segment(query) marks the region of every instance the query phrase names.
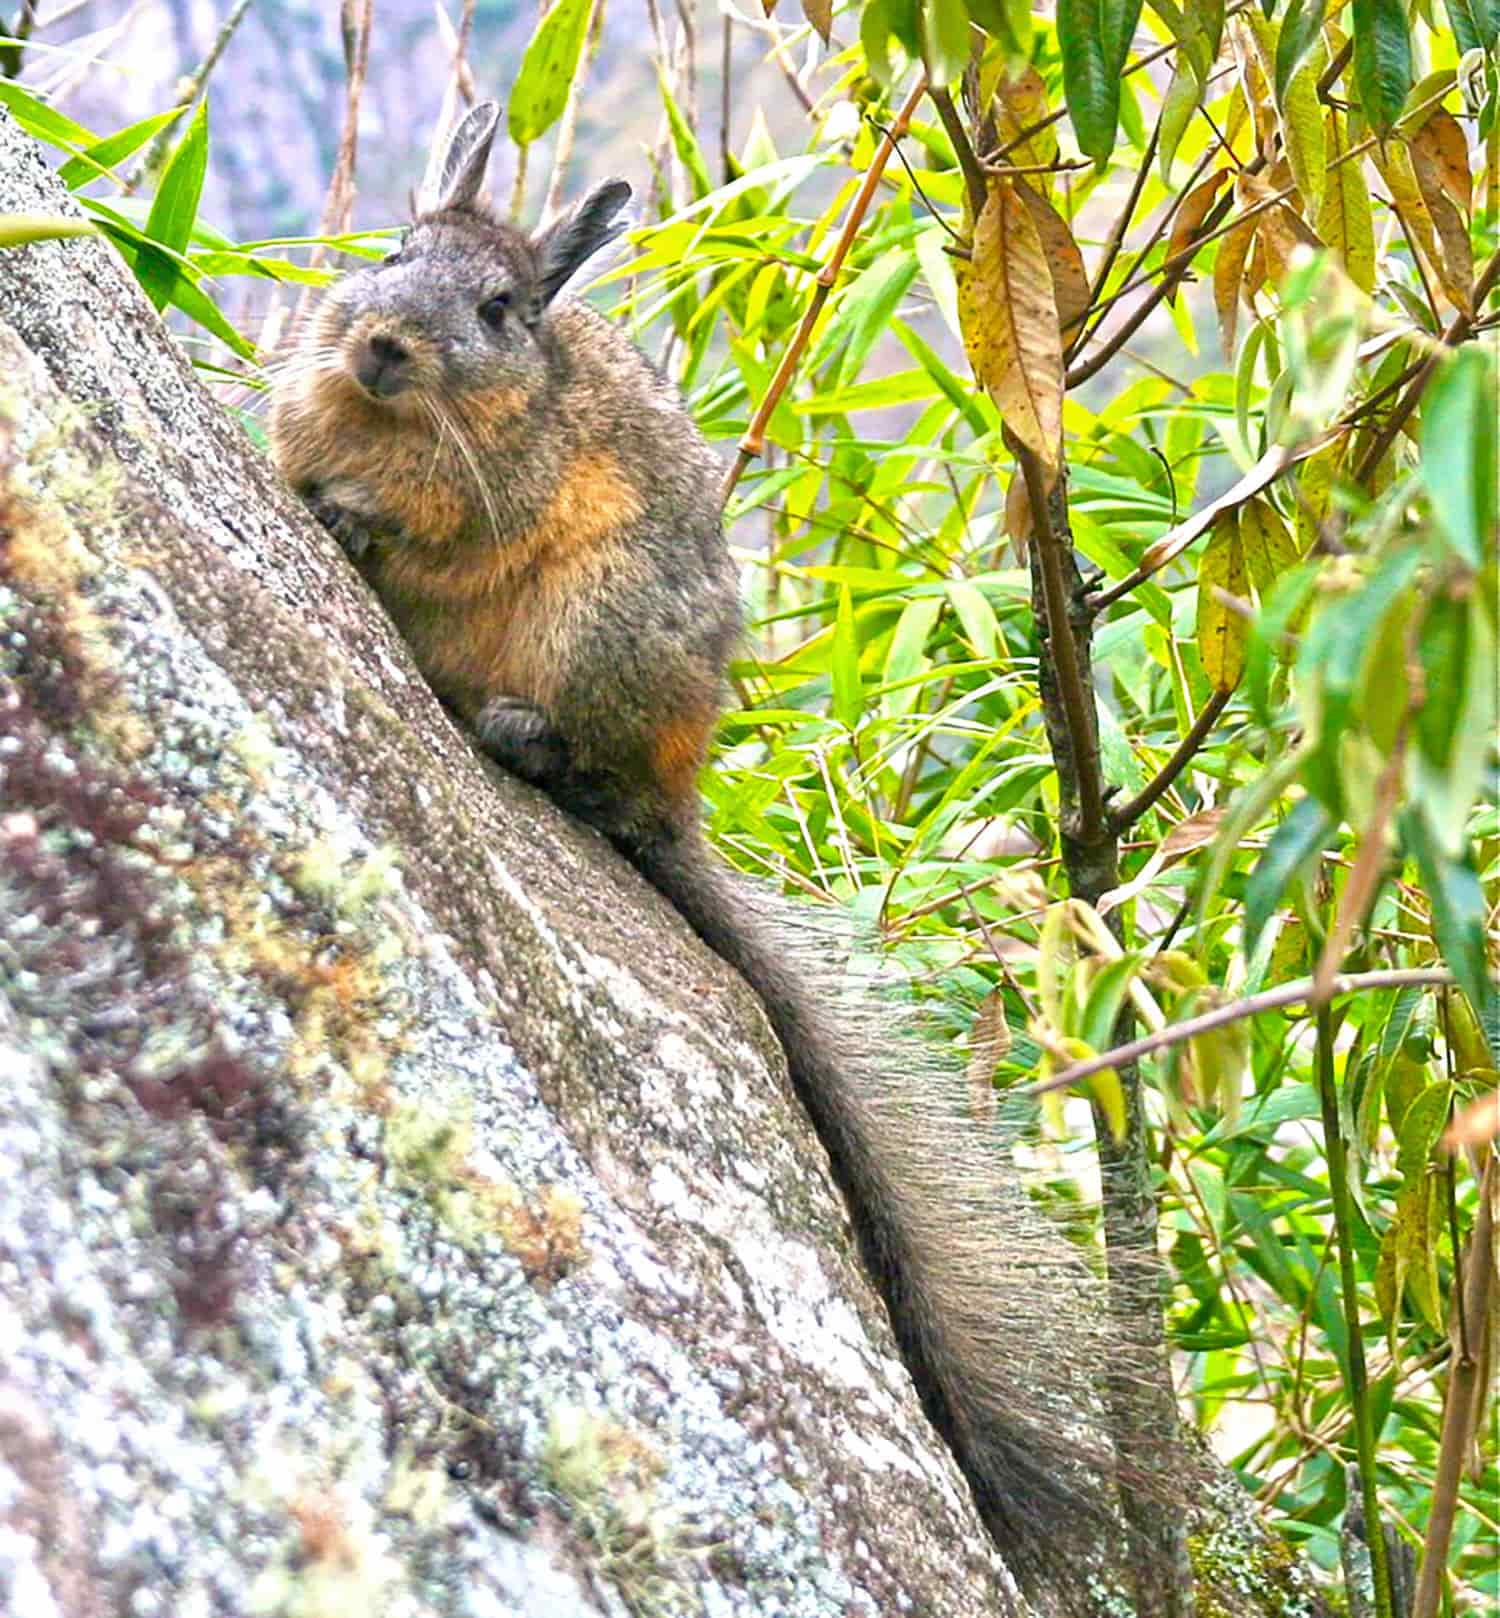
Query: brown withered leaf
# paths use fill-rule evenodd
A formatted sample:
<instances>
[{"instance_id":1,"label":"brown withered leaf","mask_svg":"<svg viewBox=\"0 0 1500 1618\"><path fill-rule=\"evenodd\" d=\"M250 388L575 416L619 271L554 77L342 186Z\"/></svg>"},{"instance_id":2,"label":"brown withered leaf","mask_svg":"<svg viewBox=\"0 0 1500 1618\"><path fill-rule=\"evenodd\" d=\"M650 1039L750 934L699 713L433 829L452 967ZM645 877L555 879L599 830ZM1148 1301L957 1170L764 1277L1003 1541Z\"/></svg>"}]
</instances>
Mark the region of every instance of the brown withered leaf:
<instances>
[{"instance_id":1,"label":"brown withered leaf","mask_svg":"<svg viewBox=\"0 0 1500 1618\"><path fill-rule=\"evenodd\" d=\"M1442 1144L1452 1150L1464 1146L1476 1146L1500 1138L1500 1091L1491 1091L1470 1103L1457 1112L1442 1139Z\"/></svg>"},{"instance_id":2,"label":"brown withered leaf","mask_svg":"<svg viewBox=\"0 0 1500 1618\"><path fill-rule=\"evenodd\" d=\"M1015 559L1018 564L1025 563L1026 547L1034 533L1034 520L1025 481L1018 468L1012 475L1006 491L1004 514L1004 531L1012 543Z\"/></svg>"},{"instance_id":3,"label":"brown withered leaf","mask_svg":"<svg viewBox=\"0 0 1500 1618\"><path fill-rule=\"evenodd\" d=\"M994 179L975 227L971 259L956 264L958 308L965 346L976 378L992 396L1010 432L1038 456L1050 484L1059 468L1063 383L1062 348L1052 276L1035 223L1011 180Z\"/></svg>"},{"instance_id":4,"label":"brown withered leaf","mask_svg":"<svg viewBox=\"0 0 1500 1618\"><path fill-rule=\"evenodd\" d=\"M1280 283L1289 269L1293 255L1298 247L1317 249L1322 245L1317 235L1287 201L1266 208L1256 216L1257 239L1264 251L1268 277ZM1263 203L1291 184L1290 169L1283 163L1277 163L1269 177L1243 172L1236 178L1237 197L1242 207Z\"/></svg>"},{"instance_id":5,"label":"brown withered leaf","mask_svg":"<svg viewBox=\"0 0 1500 1618\"><path fill-rule=\"evenodd\" d=\"M1006 1016L1002 992L997 989L991 991L981 1004L970 1032L970 1054L966 1072L975 1116L981 1123L993 1123L996 1114L997 1102L993 1083L995 1068L1011 1049L1012 1035Z\"/></svg>"},{"instance_id":6,"label":"brown withered leaf","mask_svg":"<svg viewBox=\"0 0 1500 1618\"><path fill-rule=\"evenodd\" d=\"M1466 149L1460 129L1458 133L1462 164L1458 177L1451 170L1452 153L1443 151L1440 117L1458 127L1450 115L1441 112L1428 119L1410 141L1409 150L1412 171L1425 208L1431 220L1436 240L1436 259L1432 265L1447 297L1463 312L1471 314L1474 271L1471 240L1466 220L1469 186ZM1455 201L1455 190L1463 201Z\"/></svg>"},{"instance_id":7,"label":"brown withered leaf","mask_svg":"<svg viewBox=\"0 0 1500 1618\"><path fill-rule=\"evenodd\" d=\"M1090 283L1081 252L1067 222L1057 210L1027 182L1023 181L1016 186L1017 193L1028 209L1035 224L1052 277L1055 301L1064 347L1074 339L1090 306Z\"/></svg>"},{"instance_id":8,"label":"brown withered leaf","mask_svg":"<svg viewBox=\"0 0 1500 1618\"><path fill-rule=\"evenodd\" d=\"M1212 842L1217 835L1220 826L1228 811L1228 805L1222 805L1198 812L1178 822L1162 841L1158 853L1164 866Z\"/></svg>"},{"instance_id":9,"label":"brown withered leaf","mask_svg":"<svg viewBox=\"0 0 1500 1618\"><path fill-rule=\"evenodd\" d=\"M1198 230L1213 204L1218 191L1231 172L1227 167L1213 173L1186 194L1176 212L1170 237L1167 255L1169 260L1186 250L1194 233ZM1175 302L1179 286L1175 281L1167 301Z\"/></svg>"},{"instance_id":10,"label":"brown withered leaf","mask_svg":"<svg viewBox=\"0 0 1500 1618\"><path fill-rule=\"evenodd\" d=\"M826 45L830 40L833 5L833 0L801 0L802 9L805 17ZM768 17L774 8L775 0L766 0L766 13Z\"/></svg>"},{"instance_id":11,"label":"brown withered leaf","mask_svg":"<svg viewBox=\"0 0 1500 1618\"><path fill-rule=\"evenodd\" d=\"M1471 210L1473 187L1467 138L1457 118L1443 108L1436 108L1413 134L1410 142L1414 160L1419 152L1433 165L1438 183L1460 213L1467 217Z\"/></svg>"},{"instance_id":12,"label":"brown withered leaf","mask_svg":"<svg viewBox=\"0 0 1500 1618\"><path fill-rule=\"evenodd\" d=\"M1227 359L1233 360L1238 316L1242 296L1247 297L1244 287L1246 265L1255 236L1255 220L1232 227L1220 240L1213 278L1215 303L1224 353Z\"/></svg>"}]
</instances>

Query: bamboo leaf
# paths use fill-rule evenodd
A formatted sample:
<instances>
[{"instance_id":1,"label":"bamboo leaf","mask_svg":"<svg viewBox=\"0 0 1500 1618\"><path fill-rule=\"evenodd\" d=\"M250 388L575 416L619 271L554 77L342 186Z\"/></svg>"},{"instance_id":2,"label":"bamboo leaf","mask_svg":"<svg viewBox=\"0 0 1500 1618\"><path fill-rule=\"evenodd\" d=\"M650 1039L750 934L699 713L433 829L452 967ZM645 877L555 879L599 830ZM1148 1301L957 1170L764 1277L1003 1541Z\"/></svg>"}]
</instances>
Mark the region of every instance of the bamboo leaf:
<instances>
[{"instance_id":1,"label":"bamboo leaf","mask_svg":"<svg viewBox=\"0 0 1500 1618\"><path fill-rule=\"evenodd\" d=\"M850 731L856 727L862 715L864 703L859 664L860 651L850 589L846 583L840 590L831 657L831 671L834 714Z\"/></svg>"},{"instance_id":2,"label":"bamboo leaf","mask_svg":"<svg viewBox=\"0 0 1500 1618\"><path fill-rule=\"evenodd\" d=\"M166 164L144 228L145 237L176 254L182 254L189 245L206 174L208 145L207 100L200 102L186 131ZM158 310L171 300L183 272L158 255L142 255L135 271L142 287Z\"/></svg>"},{"instance_id":3,"label":"bamboo leaf","mask_svg":"<svg viewBox=\"0 0 1500 1618\"><path fill-rule=\"evenodd\" d=\"M1487 909L1480 881L1467 857L1455 858L1444 852L1430 831L1420 805L1413 805L1403 817L1403 838L1416 860L1424 889L1432 908L1433 935L1444 960L1477 1012L1482 1015L1495 990L1488 975L1485 950L1485 924Z\"/></svg>"},{"instance_id":4,"label":"bamboo leaf","mask_svg":"<svg viewBox=\"0 0 1500 1618\"><path fill-rule=\"evenodd\" d=\"M58 216L27 214L0 214L0 248L20 246L33 242L94 234L96 227L87 220Z\"/></svg>"},{"instance_id":5,"label":"bamboo leaf","mask_svg":"<svg viewBox=\"0 0 1500 1618\"><path fill-rule=\"evenodd\" d=\"M59 177L69 189L75 189L102 175L107 175L110 168L132 154L148 141L181 117L187 109L182 105L144 119L91 144L78 156L72 158L59 169Z\"/></svg>"},{"instance_id":6,"label":"bamboo leaf","mask_svg":"<svg viewBox=\"0 0 1500 1618\"><path fill-rule=\"evenodd\" d=\"M518 146L528 146L553 126L564 110L570 88L580 67L594 0L557 0L542 18L526 48L508 105L508 129Z\"/></svg>"}]
</instances>

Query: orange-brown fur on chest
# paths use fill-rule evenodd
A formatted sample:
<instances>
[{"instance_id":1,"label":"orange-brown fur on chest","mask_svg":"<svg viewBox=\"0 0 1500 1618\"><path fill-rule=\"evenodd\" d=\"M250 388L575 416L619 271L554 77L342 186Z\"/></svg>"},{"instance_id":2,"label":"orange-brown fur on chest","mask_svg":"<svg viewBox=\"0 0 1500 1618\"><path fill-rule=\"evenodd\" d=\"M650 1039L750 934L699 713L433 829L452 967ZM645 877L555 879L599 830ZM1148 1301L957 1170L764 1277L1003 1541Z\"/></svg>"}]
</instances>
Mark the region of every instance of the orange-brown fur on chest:
<instances>
[{"instance_id":1,"label":"orange-brown fur on chest","mask_svg":"<svg viewBox=\"0 0 1500 1618\"><path fill-rule=\"evenodd\" d=\"M643 513L642 497L612 453L591 449L566 463L555 491L528 526L496 543L477 515L461 539L432 541L430 533L379 550L366 569L433 687L470 718L495 695L519 697L545 708L552 704L568 661L585 635L606 579L622 574L644 576L645 564L632 547L628 531Z\"/></svg>"}]
</instances>

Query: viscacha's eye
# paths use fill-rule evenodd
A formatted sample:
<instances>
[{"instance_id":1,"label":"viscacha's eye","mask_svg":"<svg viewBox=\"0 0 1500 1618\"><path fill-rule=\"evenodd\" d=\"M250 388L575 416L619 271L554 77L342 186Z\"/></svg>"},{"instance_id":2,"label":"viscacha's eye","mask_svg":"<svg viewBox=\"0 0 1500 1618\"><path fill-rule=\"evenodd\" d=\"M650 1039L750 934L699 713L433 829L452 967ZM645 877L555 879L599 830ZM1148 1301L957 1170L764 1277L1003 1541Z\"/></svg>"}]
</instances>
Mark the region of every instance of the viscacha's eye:
<instances>
[{"instance_id":1,"label":"viscacha's eye","mask_svg":"<svg viewBox=\"0 0 1500 1618\"><path fill-rule=\"evenodd\" d=\"M502 328L511 308L511 294L506 290L492 296L479 305L477 312L481 321L496 332Z\"/></svg>"}]
</instances>

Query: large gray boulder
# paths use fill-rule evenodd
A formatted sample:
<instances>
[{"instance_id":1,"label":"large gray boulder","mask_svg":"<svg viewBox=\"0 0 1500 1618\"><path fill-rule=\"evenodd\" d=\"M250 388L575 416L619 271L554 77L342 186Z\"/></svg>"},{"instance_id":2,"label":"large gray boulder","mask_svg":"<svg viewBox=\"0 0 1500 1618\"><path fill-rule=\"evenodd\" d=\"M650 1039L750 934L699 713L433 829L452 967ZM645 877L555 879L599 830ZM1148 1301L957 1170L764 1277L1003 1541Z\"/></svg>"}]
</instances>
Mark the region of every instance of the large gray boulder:
<instances>
[{"instance_id":1,"label":"large gray boulder","mask_svg":"<svg viewBox=\"0 0 1500 1618\"><path fill-rule=\"evenodd\" d=\"M107 244L75 239L0 252L0 1612L22 1618L326 1618L599 1614L968 1615L1001 1611L1008 1585L948 1455L923 1420L877 1304L855 1267L821 1152L787 1089L779 1052L751 995L608 849L525 788L486 770L443 716L363 585L199 381ZM0 109L0 211L57 212L68 206L33 146Z\"/></svg>"}]
</instances>

